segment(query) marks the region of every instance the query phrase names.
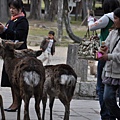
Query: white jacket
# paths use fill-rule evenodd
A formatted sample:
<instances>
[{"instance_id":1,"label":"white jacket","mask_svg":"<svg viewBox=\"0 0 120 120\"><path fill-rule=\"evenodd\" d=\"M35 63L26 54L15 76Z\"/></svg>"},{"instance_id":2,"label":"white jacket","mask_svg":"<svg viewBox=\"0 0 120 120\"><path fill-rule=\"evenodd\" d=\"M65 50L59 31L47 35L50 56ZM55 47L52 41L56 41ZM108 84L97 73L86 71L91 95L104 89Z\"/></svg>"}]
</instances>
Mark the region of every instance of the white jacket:
<instances>
[{"instance_id":1,"label":"white jacket","mask_svg":"<svg viewBox=\"0 0 120 120\"><path fill-rule=\"evenodd\" d=\"M108 77L116 78L120 78L120 39L119 41L114 49L112 53L111 52L116 42L120 37L118 34L118 30L112 30L109 34L106 40L105 41L106 46L108 46L108 61L106 61L105 68L105 76Z\"/></svg>"},{"instance_id":2,"label":"white jacket","mask_svg":"<svg viewBox=\"0 0 120 120\"><path fill-rule=\"evenodd\" d=\"M88 26L91 31L104 28L108 25L109 21L109 17L113 22L114 20L114 16L112 15L114 15L112 11L111 13L105 14L99 19L96 21L94 21L94 19L91 15L88 19Z\"/></svg>"}]
</instances>

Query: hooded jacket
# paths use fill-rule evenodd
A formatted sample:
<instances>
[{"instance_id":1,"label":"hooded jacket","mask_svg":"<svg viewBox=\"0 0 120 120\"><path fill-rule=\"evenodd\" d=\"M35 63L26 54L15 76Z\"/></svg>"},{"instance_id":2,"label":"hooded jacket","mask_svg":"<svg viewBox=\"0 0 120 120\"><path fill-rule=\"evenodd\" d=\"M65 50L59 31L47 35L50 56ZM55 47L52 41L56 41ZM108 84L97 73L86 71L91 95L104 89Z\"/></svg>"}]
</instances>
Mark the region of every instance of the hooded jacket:
<instances>
[{"instance_id":1,"label":"hooded jacket","mask_svg":"<svg viewBox=\"0 0 120 120\"><path fill-rule=\"evenodd\" d=\"M120 78L120 36L118 34L118 30L112 30L105 41L105 43L108 48L108 61L106 61L105 68L105 76L108 77L116 78ZM119 40L113 51L112 50L114 46L117 41L118 40Z\"/></svg>"}]
</instances>

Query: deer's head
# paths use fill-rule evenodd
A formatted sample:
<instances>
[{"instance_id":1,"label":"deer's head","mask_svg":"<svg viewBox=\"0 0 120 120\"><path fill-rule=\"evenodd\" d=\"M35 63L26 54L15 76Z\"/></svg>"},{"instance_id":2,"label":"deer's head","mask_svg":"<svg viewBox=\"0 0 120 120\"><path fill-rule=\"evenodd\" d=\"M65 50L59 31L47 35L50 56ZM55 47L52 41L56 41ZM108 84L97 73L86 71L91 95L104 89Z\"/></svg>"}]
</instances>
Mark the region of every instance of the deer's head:
<instances>
[{"instance_id":1,"label":"deer's head","mask_svg":"<svg viewBox=\"0 0 120 120\"><path fill-rule=\"evenodd\" d=\"M2 40L2 42L0 44L0 55L4 60L5 55L6 57L7 51L10 52L12 51L13 53L14 49L21 47L20 46L24 43L22 42L15 43L9 40Z\"/></svg>"},{"instance_id":2,"label":"deer's head","mask_svg":"<svg viewBox=\"0 0 120 120\"><path fill-rule=\"evenodd\" d=\"M24 43L22 42L14 42L10 40L2 40L2 44L4 48L4 49L9 50L13 50L18 48Z\"/></svg>"}]
</instances>

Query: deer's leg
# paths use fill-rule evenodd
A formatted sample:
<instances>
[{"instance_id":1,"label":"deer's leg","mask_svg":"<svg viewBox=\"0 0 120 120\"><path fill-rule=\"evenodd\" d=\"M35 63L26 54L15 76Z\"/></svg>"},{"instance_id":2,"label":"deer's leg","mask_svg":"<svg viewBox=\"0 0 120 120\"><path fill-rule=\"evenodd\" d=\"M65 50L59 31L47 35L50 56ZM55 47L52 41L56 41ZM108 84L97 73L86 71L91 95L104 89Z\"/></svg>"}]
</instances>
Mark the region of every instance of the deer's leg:
<instances>
[{"instance_id":1,"label":"deer's leg","mask_svg":"<svg viewBox=\"0 0 120 120\"><path fill-rule=\"evenodd\" d=\"M65 107L65 109L64 120L69 120L70 108L70 103L68 99L67 100L67 95L63 93L61 93L58 97Z\"/></svg>"},{"instance_id":2,"label":"deer's leg","mask_svg":"<svg viewBox=\"0 0 120 120\"><path fill-rule=\"evenodd\" d=\"M48 94L44 93L42 99L43 109L42 116L42 120L46 119L45 118L45 113L47 100L47 95Z\"/></svg>"},{"instance_id":3,"label":"deer's leg","mask_svg":"<svg viewBox=\"0 0 120 120\"><path fill-rule=\"evenodd\" d=\"M56 97L50 96L49 98L49 102L50 114L50 120L52 120L52 110L55 98Z\"/></svg>"},{"instance_id":4,"label":"deer's leg","mask_svg":"<svg viewBox=\"0 0 120 120\"><path fill-rule=\"evenodd\" d=\"M35 108L38 119L39 120L41 120L40 107L40 102L42 98L40 91L38 94L34 94L35 100Z\"/></svg>"},{"instance_id":5,"label":"deer's leg","mask_svg":"<svg viewBox=\"0 0 120 120\"><path fill-rule=\"evenodd\" d=\"M23 99L25 104L24 107L24 120L30 120L29 113L29 106L30 96L25 95Z\"/></svg>"},{"instance_id":6,"label":"deer's leg","mask_svg":"<svg viewBox=\"0 0 120 120\"><path fill-rule=\"evenodd\" d=\"M2 120L5 120L5 115L3 105L3 100L1 94L0 97L0 104L1 110Z\"/></svg>"},{"instance_id":7,"label":"deer's leg","mask_svg":"<svg viewBox=\"0 0 120 120\"><path fill-rule=\"evenodd\" d=\"M13 100L13 102L9 108L13 109L17 109L18 107L18 99L15 92L13 87L11 87L11 91Z\"/></svg>"},{"instance_id":8,"label":"deer's leg","mask_svg":"<svg viewBox=\"0 0 120 120\"><path fill-rule=\"evenodd\" d=\"M21 109L22 99L20 97L18 101L19 101L19 102L17 115L17 120L20 120L20 115Z\"/></svg>"}]
</instances>

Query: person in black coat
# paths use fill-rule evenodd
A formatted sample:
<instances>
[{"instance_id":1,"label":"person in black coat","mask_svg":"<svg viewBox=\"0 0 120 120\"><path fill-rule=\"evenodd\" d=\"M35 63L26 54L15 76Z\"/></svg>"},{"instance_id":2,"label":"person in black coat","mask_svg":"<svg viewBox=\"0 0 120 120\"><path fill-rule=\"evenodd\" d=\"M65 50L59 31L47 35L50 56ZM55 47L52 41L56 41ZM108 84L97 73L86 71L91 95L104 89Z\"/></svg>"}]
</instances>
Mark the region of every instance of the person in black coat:
<instances>
[{"instance_id":1,"label":"person in black coat","mask_svg":"<svg viewBox=\"0 0 120 120\"><path fill-rule=\"evenodd\" d=\"M9 5L9 7L11 15L11 20L9 20L5 26L0 22L0 36L4 41L4 39L7 40L11 40L15 42L17 41L24 42L19 49L26 49L27 47L27 37L29 28L29 24L27 18L26 20L26 15L24 10L23 7L23 2L20 0L11 0L8 5ZM4 63L3 65L2 75L1 82L1 87L11 87L12 95L13 99L13 103L12 104L9 108L5 109L5 111L13 112L17 110L18 105L17 104L17 100L11 85L9 81L7 73L6 74Z\"/></svg>"}]
</instances>

